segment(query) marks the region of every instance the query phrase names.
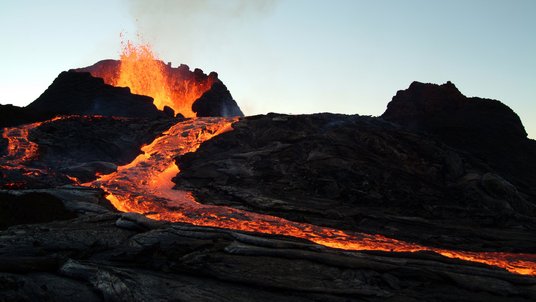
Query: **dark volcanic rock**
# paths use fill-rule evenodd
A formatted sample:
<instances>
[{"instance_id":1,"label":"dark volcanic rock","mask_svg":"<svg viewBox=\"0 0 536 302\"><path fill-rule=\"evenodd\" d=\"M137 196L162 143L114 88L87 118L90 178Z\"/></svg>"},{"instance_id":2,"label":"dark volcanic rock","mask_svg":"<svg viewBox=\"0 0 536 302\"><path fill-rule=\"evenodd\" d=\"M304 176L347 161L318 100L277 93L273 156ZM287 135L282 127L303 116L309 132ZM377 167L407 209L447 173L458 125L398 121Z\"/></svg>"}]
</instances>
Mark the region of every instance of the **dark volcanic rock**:
<instances>
[{"instance_id":1,"label":"dark volcanic rock","mask_svg":"<svg viewBox=\"0 0 536 302\"><path fill-rule=\"evenodd\" d=\"M35 115L30 112L24 108L12 105L4 105L0 104L0 127L6 127L18 125L35 121L36 119Z\"/></svg>"},{"instance_id":2,"label":"dark volcanic rock","mask_svg":"<svg viewBox=\"0 0 536 302\"><path fill-rule=\"evenodd\" d=\"M389 104L382 118L395 122L413 129L424 130L441 135L445 139L461 141L471 136L480 140L493 136L498 140L523 140L527 135L519 118L509 107L496 100L484 99L476 97L468 98L457 89L453 83L449 82L442 85L413 82L407 90L398 91ZM458 135L453 135L453 131L461 131Z\"/></svg>"},{"instance_id":3,"label":"dark volcanic rock","mask_svg":"<svg viewBox=\"0 0 536 302\"><path fill-rule=\"evenodd\" d=\"M224 117L237 116L244 116L244 115L226 87L222 82L218 81L212 85L211 89L206 92L197 100L192 104L192 110L196 113L198 117L203 117L220 116Z\"/></svg>"},{"instance_id":4,"label":"dark volcanic rock","mask_svg":"<svg viewBox=\"0 0 536 302\"><path fill-rule=\"evenodd\" d=\"M8 140L3 137L0 137L0 158L8 153L7 146L8 148ZM5 130L4 129L0 129L0 133L3 134Z\"/></svg>"},{"instance_id":5,"label":"dark volcanic rock","mask_svg":"<svg viewBox=\"0 0 536 302\"><path fill-rule=\"evenodd\" d=\"M58 115L68 115L72 114L83 115L94 115L153 118L165 116L163 112L158 110L154 105L150 97L131 94L129 89L117 87L105 84L102 79L93 77L88 73L75 72L71 71L61 73L41 96L25 108L28 110L52 117Z\"/></svg>"},{"instance_id":6,"label":"dark volcanic rock","mask_svg":"<svg viewBox=\"0 0 536 302\"><path fill-rule=\"evenodd\" d=\"M148 144L178 120L174 118L160 118L156 119L80 116L72 116L45 122L29 131L29 140L37 144L37 157L24 164L26 166L0 170L0 187L19 188L44 188L67 184L73 181L67 177L75 177L82 182L94 180L97 174L107 174L116 170L118 165L123 165L130 162L141 152L140 148L145 144ZM10 157L0 157L0 166L10 166Z\"/></svg>"},{"instance_id":7,"label":"dark volcanic rock","mask_svg":"<svg viewBox=\"0 0 536 302\"><path fill-rule=\"evenodd\" d=\"M133 94L128 87L116 87L105 84L105 80L112 83L119 73L120 61L114 60L102 60L91 66L60 73L44 93L37 99L24 108L11 105L0 105L0 127L9 127L39 121L44 121L56 116L65 115L100 115L105 116L150 118L165 117L171 117L175 115L172 109L167 106L162 112L156 108L151 97ZM193 104L193 110L199 116L243 116L242 112L226 87L218 78L217 73L213 72L208 75L198 68L191 72L187 64L174 68L161 62L163 71L170 77L172 87L176 86L179 91L187 90L191 83L204 85L209 89Z\"/></svg>"},{"instance_id":8,"label":"dark volcanic rock","mask_svg":"<svg viewBox=\"0 0 536 302\"><path fill-rule=\"evenodd\" d=\"M4 229L10 226L18 224L30 224L48 222L56 220L63 220L75 217L74 214L66 210L61 200L49 194L43 193L31 193L16 195L0 192L0 229Z\"/></svg>"},{"instance_id":9,"label":"dark volcanic rock","mask_svg":"<svg viewBox=\"0 0 536 302\"><path fill-rule=\"evenodd\" d=\"M168 85L174 89L176 93L180 94L184 92L183 90L188 90L190 85L196 85L205 86L208 90L192 104L192 110L196 113L198 117L212 117L243 116L241 109L231 95L227 88L218 77L217 72L212 72L207 75L201 69L195 68L192 72L188 65L182 64L177 67L172 67L170 63L166 64L161 61L156 61L161 65L161 69L168 80ZM88 72L97 77L103 78L106 83L114 83L114 79L117 79L120 71L120 61L114 60L102 60L90 66L72 70L78 72Z\"/></svg>"},{"instance_id":10,"label":"dark volcanic rock","mask_svg":"<svg viewBox=\"0 0 536 302\"><path fill-rule=\"evenodd\" d=\"M342 252L289 238L280 238L216 229L150 221L139 215L107 213L45 224L12 227L0 234L0 299L8 301L25 300L41 300L62 301L74 298L86 301L336 301L461 301L532 301L536 296L534 278L514 275L496 269L461 261L446 260L433 254L419 253L414 254Z\"/></svg>"},{"instance_id":11,"label":"dark volcanic rock","mask_svg":"<svg viewBox=\"0 0 536 302\"><path fill-rule=\"evenodd\" d=\"M478 97L466 98L451 82L441 85L413 82L407 90L398 91L389 104L382 118L399 124L414 130L425 132L435 136L442 141L454 148L468 152L474 156L482 159L499 172L503 177L531 194L534 199L536 195L536 178L534 177L536 169L536 142L527 138L525 130L517 114L504 104L496 100L476 98Z\"/></svg>"},{"instance_id":12,"label":"dark volcanic rock","mask_svg":"<svg viewBox=\"0 0 536 302\"><path fill-rule=\"evenodd\" d=\"M92 162L111 162L117 165L123 165L129 163L139 154L142 145L148 144L178 120L174 119L157 119L105 117L72 117L45 123L30 131L30 139L39 145L39 161L51 167L62 167L69 165L88 164Z\"/></svg>"},{"instance_id":13,"label":"dark volcanic rock","mask_svg":"<svg viewBox=\"0 0 536 302\"><path fill-rule=\"evenodd\" d=\"M0 158L0 184L12 190L0 190L0 230L0 253L0 301L461 301L534 301L536 297L536 279L532 276L517 275L496 267L444 257L434 253L359 252L336 250L291 237L274 236L151 220L139 214L117 212L105 198L104 190L77 185L68 178L76 177L83 181L94 179L97 172L107 173L135 158L142 145L150 142L178 119L168 118L129 118L72 116L11 130L11 141L20 143L20 150ZM234 129L202 144L198 150L176 159L182 172L175 178L178 187L192 191L199 202L220 204L338 229L388 235L393 238L465 251L500 251L536 253L536 205L532 175L536 174L531 162L520 168L514 161L529 158L535 141L528 140L507 110L493 102L489 105L474 105L490 117L504 118L500 124L510 128L497 135L518 148L510 155L517 158L504 160L505 153L479 128L487 123L496 131L489 118L482 117L483 124L471 125L463 121L460 138L441 126L426 128L430 121L413 116L414 124L395 121L394 117L378 118L329 114L294 116L272 114L243 118L233 125ZM460 112L461 117L472 117L459 93L448 84L430 93L442 112ZM201 97L197 106L212 104L211 97L233 99L223 85ZM28 128L30 140L37 144L37 157L26 154L35 147L25 139ZM200 71L190 72L186 66L179 69L195 77L208 77ZM488 143L489 151L477 144L478 140ZM5 153L6 140L1 140L0 151ZM211 110L215 107L208 105L199 110ZM437 114L434 107L425 111ZM137 202L154 202L140 198Z\"/></svg>"},{"instance_id":14,"label":"dark volcanic rock","mask_svg":"<svg viewBox=\"0 0 536 302\"><path fill-rule=\"evenodd\" d=\"M105 197L105 192L98 188L66 185L60 187L41 189L5 190L0 190L4 200L22 200L20 207L25 204L27 208L19 210L21 213L25 211L30 213L29 217L40 217L50 212L50 210L41 210L40 205L47 207L54 211L46 221L69 219L78 216L108 213L117 211ZM32 203L38 204L36 207L31 207ZM37 223L37 221L25 223Z\"/></svg>"},{"instance_id":15,"label":"dark volcanic rock","mask_svg":"<svg viewBox=\"0 0 536 302\"><path fill-rule=\"evenodd\" d=\"M176 187L194 191L200 202L229 205L300 221L343 229L380 233L397 238L460 249L487 249L536 251L536 242L533 238L536 208L530 193L510 183L484 162L452 148L433 138L413 133L377 118L326 114L291 116L270 114L266 116L248 117L233 125L234 131L221 135L205 143L195 152L180 157L177 162L182 172L175 178ZM481 228L490 228L484 237Z\"/></svg>"}]
</instances>

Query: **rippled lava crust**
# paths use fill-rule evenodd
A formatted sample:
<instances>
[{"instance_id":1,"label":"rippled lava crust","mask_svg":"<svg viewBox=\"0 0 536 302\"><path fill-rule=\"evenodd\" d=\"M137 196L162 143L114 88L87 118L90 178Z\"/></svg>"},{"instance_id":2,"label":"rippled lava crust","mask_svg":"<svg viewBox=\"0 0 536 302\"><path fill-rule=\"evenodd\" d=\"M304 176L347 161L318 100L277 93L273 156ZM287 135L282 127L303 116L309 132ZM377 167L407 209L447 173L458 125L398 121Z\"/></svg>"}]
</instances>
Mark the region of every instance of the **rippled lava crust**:
<instances>
[{"instance_id":1,"label":"rippled lava crust","mask_svg":"<svg viewBox=\"0 0 536 302\"><path fill-rule=\"evenodd\" d=\"M136 117L71 116L12 128L3 128L0 144L0 164L2 171L0 198L0 231L0 301L413 301L535 301L536 279L532 270L516 270L515 261L527 256L529 267L536 262L535 181L534 141L528 140L517 115L498 101L465 98L451 83L440 85L413 83L408 90L397 93L382 118L353 115L318 114L293 116L273 114L241 118L180 119L164 114ZM514 263L508 271L500 267L445 257L424 248L418 252L356 251L329 248L312 242L322 242L320 225L348 231L362 239L373 238L372 243L401 243L384 237L357 233L378 234L439 249L476 251ZM310 241L264 230L250 231L255 219L266 219L265 227L289 227L306 232ZM142 214L120 213L105 199L106 192L113 192L127 209L139 209ZM188 190L186 203L171 198L180 192L161 187L181 168L174 180L177 188ZM227 93L205 93L206 111L214 100L229 100ZM123 89L122 100L140 98ZM0 113L9 115L19 109L0 107ZM86 95L90 105L96 101L94 90ZM177 218L172 222L153 220L146 217ZM82 79L95 83L87 74ZM133 177L131 170L145 177ZM169 213L153 213L163 208Z\"/></svg>"}]
</instances>

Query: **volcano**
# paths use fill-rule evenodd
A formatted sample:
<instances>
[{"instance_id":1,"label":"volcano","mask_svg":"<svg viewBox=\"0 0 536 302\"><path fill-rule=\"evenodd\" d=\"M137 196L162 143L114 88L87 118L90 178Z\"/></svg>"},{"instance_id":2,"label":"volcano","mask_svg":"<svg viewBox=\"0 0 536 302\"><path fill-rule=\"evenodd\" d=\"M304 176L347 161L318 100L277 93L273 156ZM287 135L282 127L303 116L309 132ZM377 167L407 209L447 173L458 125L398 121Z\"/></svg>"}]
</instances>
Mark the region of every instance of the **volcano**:
<instances>
[{"instance_id":1,"label":"volcano","mask_svg":"<svg viewBox=\"0 0 536 302\"><path fill-rule=\"evenodd\" d=\"M536 299L536 179L536 143L528 138L520 119L510 108L496 100L466 97L450 82L441 85L413 82L408 89L397 92L381 117L333 114L287 115L273 113L246 117L217 74L159 61L148 46L125 43L120 60L104 60L90 66L62 72L39 98L24 108L1 105L0 176L0 300L102 301L186 300L191 301L354 301L431 301L531 301Z\"/></svg>"}]
</instances>

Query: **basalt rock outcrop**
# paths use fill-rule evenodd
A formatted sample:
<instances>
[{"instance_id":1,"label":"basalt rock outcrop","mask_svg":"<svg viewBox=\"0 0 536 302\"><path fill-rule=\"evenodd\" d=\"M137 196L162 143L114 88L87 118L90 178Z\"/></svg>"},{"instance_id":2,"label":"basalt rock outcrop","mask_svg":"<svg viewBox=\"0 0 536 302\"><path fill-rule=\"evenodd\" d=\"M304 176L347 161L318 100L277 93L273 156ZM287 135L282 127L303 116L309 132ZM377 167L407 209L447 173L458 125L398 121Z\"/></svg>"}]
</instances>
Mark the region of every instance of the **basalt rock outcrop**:
<instances>
[{"instance_id":1,"label":"basalt rock outcrop","mask_svg":"<svg viewBox=\"0 0 536 302\"><path fill-rule=\"evenodd\" d=\"M425 131L436 134L451 144L469 143L469 138L476 138L479 142L492 136L499 140L516 141L525 139L527 135L521 121L515 112L500 101L475 97L468 98L461 93L451 81L441 85L427 83L413 82L408 89L399 91L387 106L387 110L382 114L382 118L405 126L412 129ZM452 133L459 130L458 135Z\"/></svg>"},{"instance_id":2,"label":"basalt rock outcrop","mask_svg":"<svg viewBox=\"0 0 536 302\"><path fill-rule=\"evenodd\" d=\"M28 105L26 109L32 112L39 112L50 117L61 115L70 115L74 114L83 115L93 115L154 118L164 116L164 113L155 107L151 97L132 94L128 88L115 87L104 83L103 79L94 77L87 73L69 71L61 73L41 96L33 102Z\"/></svg>"},{"instance_id":3,"label":"basalt rock outcrop","mask_svg":"<svg viewBox=\"0 0 536 302\"><path fill-rule=\"evenodd\" d=\"M519 276L461 261L448 261L431 254L411 254L342 252L291 239L242 233L226 230L150 221L139 215L107 213L82 216L76 219L33 225L14 226L0 234L0 301L32 301L41 300L64 301L164 301L176 300L199 301L419 301L427 300L448 301L532 301L536 296L534 278Z\"/></svg>"},{"instance_id":4,"label":"basalt rock outcrop","mask_svg":"<svg viewBox=\"0 0 536 302\"><path fill-rule=\"evenodd\" d=\"M221 116L225 117L236 116L243 116L242 112L235 102L226 86L220 82L215 82L211 87L211 89L207 91L198 99L193 103L192 108L198 117L202 117Z\"/></svg>"},{"instance_id":5,"label":"basalt rock outcrop","mask_svg":"<svg viewBox=\"0 0 536 302\"><path fill-rule=\"evenodd\" d=\"M407 90L398 91L381 117L414 130L430 134L442 141L459 150L466 151L474 156L482 159L509 181L536 196L536 178L532 177L536 168L536 144L534 140L528 139L525 129L516 113L500 101L475 97L466 98L451 82L441 85L413 82Z\"/></svg>"}]
</instances>

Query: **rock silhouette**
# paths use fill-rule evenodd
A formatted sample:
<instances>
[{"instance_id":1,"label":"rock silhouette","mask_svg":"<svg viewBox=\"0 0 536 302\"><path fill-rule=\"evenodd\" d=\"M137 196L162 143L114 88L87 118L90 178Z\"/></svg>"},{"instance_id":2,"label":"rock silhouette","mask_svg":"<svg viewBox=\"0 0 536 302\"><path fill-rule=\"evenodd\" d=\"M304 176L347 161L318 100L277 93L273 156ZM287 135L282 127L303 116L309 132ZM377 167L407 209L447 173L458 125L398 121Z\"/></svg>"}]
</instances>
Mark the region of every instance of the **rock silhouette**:
<instances>
[{"instance_id":1,"label":"rock silhouette","mask_svg":"<svg viewBox=\"0 0 536 302\"><path fill-rule=\"evenodd\" d=\"M94 115L154 118L164 116L163 112L159 111L152 103L152 99L150 97L131 94L129 89L117 87L105 84L102 79L93 77L90 73L72 72L62 72L58 77L40 97L26 107L30 111L40 112L51 117L58 115L69 115L73 114L82 115Z\"/></svg>"},{"instance_id":2,"label":"rock silhouette","mask_svg":"<svg viewBox=\"0 0 536 302\"><path fill-rule=\"evenodd\" d=\"M525 130L517 114L508 107L499 101L474 97L470 98L465 97L451 82L442 85L428 84L413 82L408 89L397 92L381 117L414 130L430 134L456 149L467 152L471 155L482 159L507 180L531 195L533 201L536 196L536 178L532 177L536 168L536 142L527 138Z\"/></svg>"},{"instance_id":3,"label":"rock silhouette","mask_svg":"<svg viewBox=\"0 0 536 302\"><path fill-rule=\"evenodd\" d=\"M155 61L160 65L160 69L169 81L168 85L172 87L179 94L185 94L187 89L191 89L192 84L207 85L207 90L193 103L192 108L198 117L235 116L243 116L242 111L225 86L218 78L218 73L212 72L207 75L201 69L195 68L192 72L188 65L182 64L177 67L172 67L171 63L165 64L161 61ZM121 62L116 60L102 60L90 66L72 70L79 72L88 72L97 77L103 78L108 83L112 83L119 77Z\"/></svg>"}]
</instances>

